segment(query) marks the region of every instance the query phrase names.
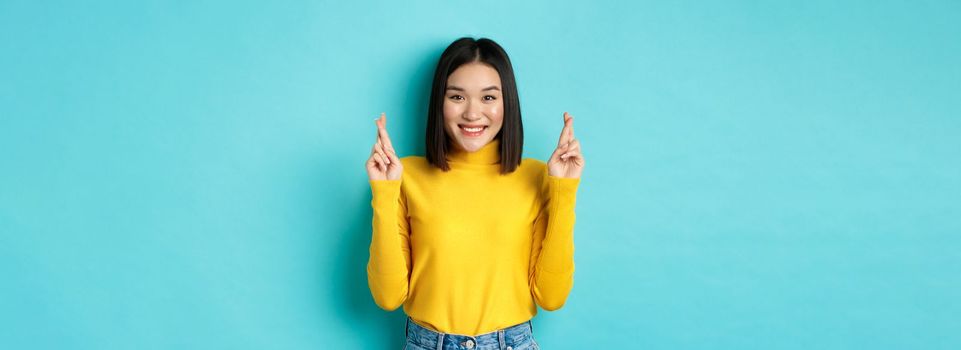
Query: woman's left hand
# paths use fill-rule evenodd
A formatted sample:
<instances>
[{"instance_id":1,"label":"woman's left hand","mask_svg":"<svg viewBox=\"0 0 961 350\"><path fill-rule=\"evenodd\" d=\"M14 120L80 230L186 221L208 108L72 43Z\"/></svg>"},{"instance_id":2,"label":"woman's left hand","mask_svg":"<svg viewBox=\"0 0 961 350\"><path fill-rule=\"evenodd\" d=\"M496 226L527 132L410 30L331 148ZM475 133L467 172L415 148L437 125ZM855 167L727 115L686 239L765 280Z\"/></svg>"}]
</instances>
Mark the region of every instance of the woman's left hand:
<instances>
[{"instance_id":1,"label":"woman's left hand","mask_svg":"<svg viewBox=\"0 0 961 350\"><path fill-rule=\"evenodd\" d=\"M581 152L579 140L574 138L573 129L573 117L569 113L565 112L564 117L565 126L562 130L557 147L547 162L549 175L557 177L570 178L580 178L585 163Z\"/></svg>"}]
</instances>

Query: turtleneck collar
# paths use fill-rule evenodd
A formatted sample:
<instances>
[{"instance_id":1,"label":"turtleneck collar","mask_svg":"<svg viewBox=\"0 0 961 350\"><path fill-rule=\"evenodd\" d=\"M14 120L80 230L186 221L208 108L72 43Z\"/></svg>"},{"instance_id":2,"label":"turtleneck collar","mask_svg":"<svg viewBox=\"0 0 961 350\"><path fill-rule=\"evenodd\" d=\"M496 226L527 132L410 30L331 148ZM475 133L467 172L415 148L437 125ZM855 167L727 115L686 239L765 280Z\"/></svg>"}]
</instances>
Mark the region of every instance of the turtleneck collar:
<instances>
[{"instance_id":1,"label":"turtleneck collar","mask_svg":"<svg viewBox=\"0 0 961 350\"><path fill-rule=\"evenodd\" d=\"M459 148L458 146L453 146L448 155L448 160L452 162L487 165L498 164L500 163L500 139L494 139L475 152L468 152Z\"/></svg>"}]
</instances>

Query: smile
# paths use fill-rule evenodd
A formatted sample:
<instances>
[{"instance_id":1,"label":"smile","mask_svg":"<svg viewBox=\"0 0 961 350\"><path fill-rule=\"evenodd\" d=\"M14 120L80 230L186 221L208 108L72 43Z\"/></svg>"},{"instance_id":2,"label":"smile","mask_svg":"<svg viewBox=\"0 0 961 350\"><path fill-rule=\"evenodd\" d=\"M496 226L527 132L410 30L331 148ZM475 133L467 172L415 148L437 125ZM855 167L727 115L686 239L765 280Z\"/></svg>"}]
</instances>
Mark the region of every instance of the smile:
<instances>
[{"instance_id":1,"label":"smile","mask_svg":"<svg viewBox=\"0 0 961 350\"><path fill-rule=\"evenodd\" d=\"M473 137L479 136L483 134L484 130L488 129L488 126L471 126L459 125L460 130L464 136Z\"/></svg>"}]
</instances>

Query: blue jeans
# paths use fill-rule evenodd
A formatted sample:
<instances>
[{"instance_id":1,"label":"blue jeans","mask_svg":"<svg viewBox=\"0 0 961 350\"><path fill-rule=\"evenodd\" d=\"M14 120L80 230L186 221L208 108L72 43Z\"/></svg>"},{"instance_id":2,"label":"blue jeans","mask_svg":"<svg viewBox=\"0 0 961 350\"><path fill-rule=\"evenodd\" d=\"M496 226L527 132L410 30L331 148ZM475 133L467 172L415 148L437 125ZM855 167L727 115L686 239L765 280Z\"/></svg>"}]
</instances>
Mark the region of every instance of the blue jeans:
<instances>
[{"instance_id":1,"label":"blue jeans","mask_svg":"<svg viewBox=\"0 0 961 350\"><path fill-rule=\"evenodd\" d=\"M503 350L536 350L540 349L532 334L532 322L528 321L502 329L480 335L472 336L444 333L439 333L421 326L407 317L406 340L405 350Z\"/></svg>"}]
</instances>

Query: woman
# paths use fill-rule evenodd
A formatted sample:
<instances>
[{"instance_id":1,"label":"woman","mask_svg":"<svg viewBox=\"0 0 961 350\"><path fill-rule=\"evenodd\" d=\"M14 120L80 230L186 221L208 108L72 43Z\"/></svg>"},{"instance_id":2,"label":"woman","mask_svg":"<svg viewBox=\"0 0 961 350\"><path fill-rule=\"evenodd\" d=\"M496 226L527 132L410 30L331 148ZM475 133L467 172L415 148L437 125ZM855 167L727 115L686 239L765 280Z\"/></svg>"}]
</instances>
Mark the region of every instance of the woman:
<instances>
[{"instance_id":1,"label":"woman","mask_svg":"<svg viewBox=\"0 0 961 350\"><path fill-rule=\"evenodd\" d=\"M563 306L574 282L573 237L575 197L584 163L578 140L573 135L573 118L566 112L559 142L547 163L531 158L522 158L523 128L513 69L505 50L489 39L460 38L452 43L442 54L435 72L430 99L426 135L427 155L398 158L387 133L384 113L376 120L378 137L366 166L373 195L373 234L367 271L370 290L377 305L390 312L403 304L407 319L407 349L538 349L529 321L538 312L535 304L550 312Z\"/></svg>"}]
</instances>

